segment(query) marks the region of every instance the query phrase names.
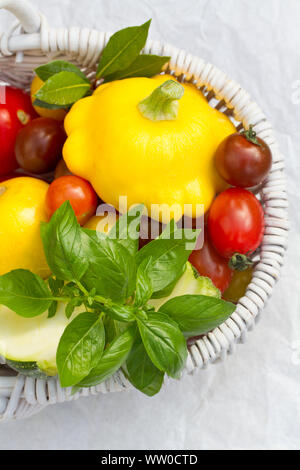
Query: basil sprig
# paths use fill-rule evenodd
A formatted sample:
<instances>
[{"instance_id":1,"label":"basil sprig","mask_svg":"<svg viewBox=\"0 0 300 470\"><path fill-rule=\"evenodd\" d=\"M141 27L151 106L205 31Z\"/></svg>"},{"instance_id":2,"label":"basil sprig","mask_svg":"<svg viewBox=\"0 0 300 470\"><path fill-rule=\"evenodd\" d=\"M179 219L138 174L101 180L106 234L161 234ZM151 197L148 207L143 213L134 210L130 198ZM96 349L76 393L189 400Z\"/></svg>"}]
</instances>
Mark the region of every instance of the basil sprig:
<instances>
[{"instance_id":1,"label":"basil sprig","mask_svg":"<svg viewBox=\"0 0 300 470\"><path fill-rule=\"evenodd\" d=\"M146 42L151 21L150 20L139 26L128 27L121 30L112 35L102 52L99 61L95 78L106 82L134 77L151 77L161 72L162 68L170 59L170 57L147 54L140 54ZM80 68L69 62L61 60L56 60L39 67L35 69L36 74L44 83L35 95L34 105L46 108L53 109L68 108L80 99L90 94L93 85Z\"/></svg>"},{"instance_id":2,"label":"basil sprig","mask_svg":"<svg viewBox=\"0 0 300 470\"><path fill-rule=\"evenodd\" d=\"M226 320L235 309L234 305L219 299L201 295L187 295L171 298L156 311L148 301L152 298L164 297L174 286L183 273L193 246L191 238L197 239L198 231L178 229L173 222L157 239L146 245L139 251L137 243L143 206L139 205L121 217L108 235L81 228L69 202L65 202L54 214L49 223L41 223L41 233L45 254L53 275L46 281L27 270L16 270L0 276L0 303L8 307L19 315L26 318L40 315L48 310L48 316L53 317L60 302L65 302L65 312L70 321L60 340L56 359L61 386L89 387L99 384L121 368L131 383L142 392L150 396L160 391L165 373L171 377L179 378L187 358L186 337L205 333Z\"/></svg>"}]
</instances>

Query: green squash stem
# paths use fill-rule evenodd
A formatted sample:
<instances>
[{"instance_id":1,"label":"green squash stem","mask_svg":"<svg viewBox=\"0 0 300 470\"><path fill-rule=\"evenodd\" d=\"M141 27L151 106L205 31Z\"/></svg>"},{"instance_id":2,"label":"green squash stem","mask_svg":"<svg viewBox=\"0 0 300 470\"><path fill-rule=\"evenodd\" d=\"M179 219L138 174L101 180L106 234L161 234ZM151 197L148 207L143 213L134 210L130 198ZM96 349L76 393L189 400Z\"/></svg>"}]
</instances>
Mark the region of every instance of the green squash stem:
<instances>
[{"instance_id":1,"label":"green squash stem","mask_svg":"<svg viewBox=\"0 0 300 470\"><path fill-rule=\"evenodd\" d=\"M152 121L175 120L178 114L179 104L178 100L184 95L184 88L181 84L174 80L168 80L157 88L147 97L138 104L138 109L144 117Z\"/></svg>"}]
</instances>

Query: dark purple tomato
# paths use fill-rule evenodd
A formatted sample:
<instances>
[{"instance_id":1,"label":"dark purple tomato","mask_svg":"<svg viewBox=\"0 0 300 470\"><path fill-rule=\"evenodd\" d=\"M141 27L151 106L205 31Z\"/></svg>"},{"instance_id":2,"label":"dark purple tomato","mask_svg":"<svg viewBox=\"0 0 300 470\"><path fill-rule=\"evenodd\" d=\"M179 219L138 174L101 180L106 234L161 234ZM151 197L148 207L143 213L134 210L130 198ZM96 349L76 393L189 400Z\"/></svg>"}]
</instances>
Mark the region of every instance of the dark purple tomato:
<instances>
[{"instance_id":1,"label":"dark purple tomato","mask_svg":"<svg viewBox=\"0 0 300 470\"><path fill-rule=\"evenodd\" d=\"M227 137L219 146L215 155L215 161L216 167L221 177L228 183L233 186L247 188L251 188L261 183L266 177L272 165L272 156L270 148L261 138L257 137L251 126L249 130L242 133L235 133Z\"/></svg>"},{"instance_id":2,"label":"dark purple tomato","mask_svg":"<svg viewBox=\"0 0 300 470\"><path fill-rule=\"evenodd\" d=\"M15 147L16 159L21 168L34 174L42 174L54 170L58 162L61 158L63 145L66 139L66 135L62 126L58 121L50 118L39 118L33 120L22 129L18 134Z\"/></svg>"}]
</instances>

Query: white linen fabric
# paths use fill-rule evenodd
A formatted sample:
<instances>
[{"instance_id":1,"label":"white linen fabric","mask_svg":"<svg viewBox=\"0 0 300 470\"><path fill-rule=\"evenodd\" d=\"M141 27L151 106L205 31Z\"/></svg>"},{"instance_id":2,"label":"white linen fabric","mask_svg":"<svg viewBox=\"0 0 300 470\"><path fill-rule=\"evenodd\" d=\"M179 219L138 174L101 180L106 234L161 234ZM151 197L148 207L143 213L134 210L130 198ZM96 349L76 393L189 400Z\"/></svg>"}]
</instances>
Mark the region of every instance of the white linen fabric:
<instances>
[{"instance_id":1,"label":"white linen fabric","mask_svg":"<svg viewBox=\"0 0 300 470\"><path fill-rule=\"evenodd\" d=\"M280 279L258 325L248 335L246 344L237 346L235 354L222 363L197 371L194 376L186 376L181 382L172 382L153 398L148 398L136 391L95 396L73 402L48 407L39 414L23 421L0 424L0 449L256 449L300 449L300 308L299 295L300 273L300 194L299 190L300 166L300 80L299 54L300 46L299 26L300 0L221 0L91 0L84 2L77 0L31 0L34 5L42 11L52 26L86 26L105 31L115 31L125 26L139 24L152 17L150 37L186 50L214 64L243 86L260 106L272 124L286 159L290 206L291 229L287 257ZM0 11L0 32L13 20L11 15Z\"/></svg>"}]
</instances>

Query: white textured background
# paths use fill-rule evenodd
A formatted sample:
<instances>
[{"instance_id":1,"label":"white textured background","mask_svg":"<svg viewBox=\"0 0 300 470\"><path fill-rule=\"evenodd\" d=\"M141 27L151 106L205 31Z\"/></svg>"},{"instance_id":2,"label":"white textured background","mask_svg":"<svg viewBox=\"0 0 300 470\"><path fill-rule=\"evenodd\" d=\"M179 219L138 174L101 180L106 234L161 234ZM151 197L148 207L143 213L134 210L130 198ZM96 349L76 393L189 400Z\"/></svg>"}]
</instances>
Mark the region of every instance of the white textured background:
<instances>
[{"instance_id":1,"label":"white textured background","mask_svg":"<svg viewBox=\"0 0 300 470\"><path fill-rule=\"evenodd\" d=\"M52 26L88 26L103 30L114 31L131 24L140 24L152 16L151 37L190 51L217 65L250 92L272 122L286 159L290 200L291 229L288 254L281 278L259 324L249 336L246 344L237 347L237 353L226 361L169 386L156 397L149 399L135 391L82 399L77 402L50 407L26 421L0 424L0 449L300 449L300 305L299 301L300 275L300 170L300 37L299 32L300 0L88 0L31 0L46 15ZM11 15L0 12L0 29L5 28L12 19Z\"/></svg>"}]
</instances>

